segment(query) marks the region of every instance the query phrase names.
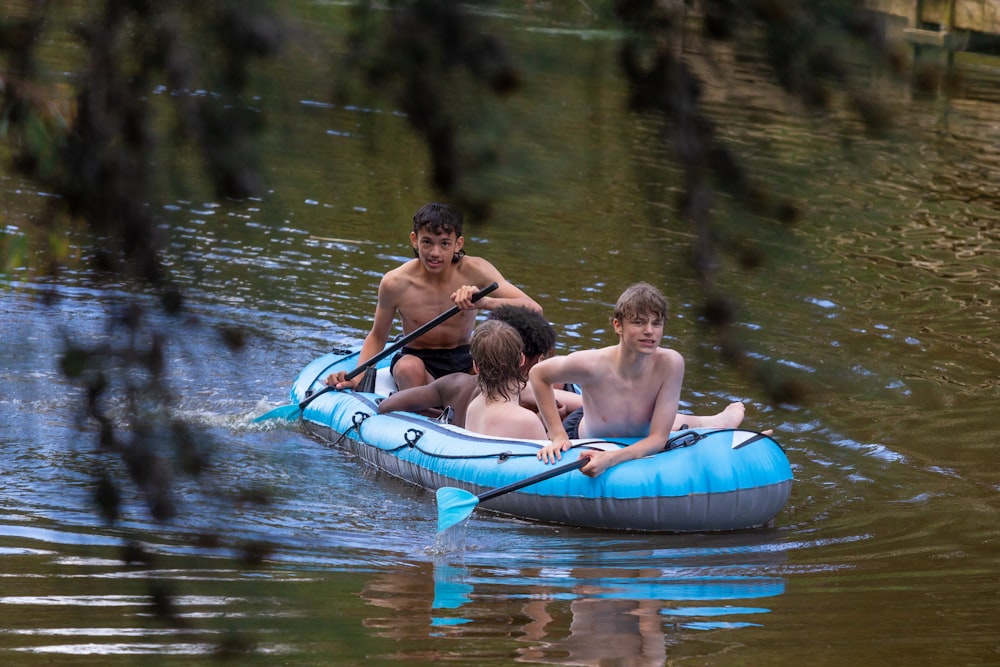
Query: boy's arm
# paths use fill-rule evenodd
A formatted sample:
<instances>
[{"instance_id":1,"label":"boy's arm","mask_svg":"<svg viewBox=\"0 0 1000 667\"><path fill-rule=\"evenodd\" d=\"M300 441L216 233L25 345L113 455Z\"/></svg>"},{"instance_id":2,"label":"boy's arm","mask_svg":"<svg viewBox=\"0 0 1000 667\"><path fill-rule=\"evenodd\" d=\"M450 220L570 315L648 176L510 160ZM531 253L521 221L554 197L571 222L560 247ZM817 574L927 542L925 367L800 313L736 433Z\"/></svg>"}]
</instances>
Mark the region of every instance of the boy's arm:
<instances>
[{"instance_id":1,"label":"boy's arm","mask_svg":"<svg viewBox=\"0 0 1000 667\"><path fill-rule=\"evenodd\" d=\"M558 388L560 386L558 382L553 388L559 416L563 419L580 406L581 400L581 396L577 393ZM540 412L529 383L529 385L520 393L520 405L536 413Z\"/></svg>"},{"instance_id":2,"label":"boy's arm","mask_svg":"<svg viewBox=\"0 0 1000 667\"><path fill-rule=\"evenodd\" d=\"M379 413L398 411L418 412L422 410L444 405L443 398L439 390L440 382L436 380L430 384L410 388L395 392L380 402L378 406Z\"/></svg>"},{"instance_id":3,"label":"boy's arm","mask_svg":"<svg viewBox=\"0 0 1000 667\"><path fill-rule=\"evenodd\" d=\"M389 332L396 315L396 305L390 279L387 273L380 283L378 291L378 298L371 330L366 336L359 354L358 361L359 366L383 350L386 344ZM336 389L353 388L361 381L363 374L357 376L351 380L345 380L346 371L331 374L326 380L326 384L335 386Z\"/></svg>"},{"instance_id":4,"label":"boy's arm","mask_svg":"<svg viewBox=\"0 0 1000 667\"><path fill-rule=\"evenodd\" d=\"M484 301L488 302L480 307L489 310L493 310L503 305L507 305L520 306L539 313L543 312L542 307L518 287L501 277L500 283L500 288L492 293L491 295L480 300L480 305Z\"/></svg>"},{"instance_id":5,"label":"boy's arm","mask_svg":"<svg viewBox=\"0 0 1000 667\"><path fill-rule=\"evenodd\" d=\"M543 312L541 306L518 287L506 279L495 266L483 258L477 257L467 257L462 260L469 263L469 277L474 278L476 283L481 283L480 287L495 282L499 285L498 289L473 304L471 298L480 288L474 286L463 286L452 295L452 300L461 308L466 309L477 308L485 310L493 310L503 305L522 306L539 313Z\"/></svg>"},{"instance_id":6,"label":"boy's arm","mask_svg":"<svg viewBox=\"0 0 1000 667\"><path fill-rule=\"evenodd\" d=\"M566 379L571 376L575 363L573 355L554 357L539 362L529 372L529 380L539 414L551 443L539 451L537 457L547 464L561 459L561 452L568 450L571 444L559 415L553 384L557 382L566 381L574 382L578 379Z\"/></svg>"}]
</instances>

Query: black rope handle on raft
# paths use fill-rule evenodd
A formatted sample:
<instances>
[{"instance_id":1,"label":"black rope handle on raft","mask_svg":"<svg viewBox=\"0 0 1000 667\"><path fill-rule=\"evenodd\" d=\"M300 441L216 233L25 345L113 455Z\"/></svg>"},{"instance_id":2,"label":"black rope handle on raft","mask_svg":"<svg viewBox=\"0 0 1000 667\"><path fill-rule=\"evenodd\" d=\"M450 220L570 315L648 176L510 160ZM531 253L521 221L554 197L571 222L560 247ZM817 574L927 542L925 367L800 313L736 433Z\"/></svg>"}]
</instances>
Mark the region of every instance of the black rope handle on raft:
<instances>
[{"instance_id":1,"label":"black rope handle on raft","mask_svg":"<svg viewBox=\"0 0 1000 667\"><path fill-rule=\"evenodd\" d=\"M415 428L410 428L403 434L404 443L395 447L381 450L389 453L393 453L406 448L410 448L430 457L443 460L473 460L497 458L501 464L514 457L535 457L534 453L515 454L509 451L478 454L448 455L430 451L419 446L418 443L424 434L422 430Z\"/></svg>"},{"instance_id":2,"label":"black rope handle on raft","mask_svg":"<svg viewBox=\"0 0 1000 667\"><path fill-rule=\"evenodd\" d=\"M695 444L707 436L707 433L700 433L693 431L686 431L679 434L668 439L663 448L664 452L691 446ZM712 433L717 432L712 430Z\"/></svg>"},{"instance_id":3,"label":"black rope handle on raft","mask_svg":"<svg viewBox=\"0 0 1000 667\"><path fill-rule=\"evenodd\" d=\"M714 434L727 432L732 433L740 432L749 433L754 433L755 435L741 442L736 448L743 447L762 439L768 439L781 449L784 453L785 448L771 435L750 429L726 427L728 428L716 428L700 433L692 431L683 432L669 439L664 447L664 451L686 447L695 444L704 438Z\"/></svg>"},{"instance_id":4,"label":"black rope handle on raft","mask_svg":"<svg viewBox=\"0 0 1000 667\"><path fill-rule=\"evenodd\" d=\"M338 438L332 441L333 446L340 446L351 436L349 435L353 430L360 438L360 427L371 415L361 411L357 411L352 416L352 426L340 434Z\"/></svg>"},{"instance_id":5,"label":"black rope handle on raft","mask_svg":"<svg viewBox=\"0 0 1000 667\"><path fill-rule=\"evenodd\" d=\"M592 439L583 442L579 442L570 446L570 450L583 447L583 448L600 449L599 447L593 447L593 445L600 444L608 444L615 445L619 447L623 447L628 446L621 443L609 440L599 439ZM539 446L540 450L543 446Z\"/></svg>"},{"instance_id":6,"label":"black rope handle on raft","mask_svg":"<svg viewBox=\"0 0 1000 667\"><path fill-rule=\"evenodd\" d=\"M689 447L696 444L708 436L723 432L751 432L757 435L742 443L742 447L757 440L765 438L769 439L784 451L784 447L771 436L766 434L748 429L734 428L715 428L702 432L691 430L684 424L677 434L668 439L664 446L662 451L669 451ZM571 448L583 447L590 444L599 443L613 444L621 446L627 446L620 443L607 440L592 440L571 445Z\"/></svg>"},{"instance_id":7,"label":"black rope handle on raft","mask_svg":"<svg viewBox=\"0 0 1000 667\"><path fill-rule=\"evenodd\" d=\"M447 460L475 460L496 458L500 464L514 458L535 457L536 452L514 453L509 451L478 454L448 455L430 451L417 445L425 431L415 428L410 428L404 434L404 443L395 447L381 450L392 454L407 447L433 458ZM721 432L731 432L744 431L748 429L724 428L701 432L690 430L682 431L667 440L662 451L667 451L689 447L699 442L710 435ZM352 417L352 426L336 440L334 444L341 444L352 430L360 436L360 426L372 415L358 410ZM622 447L627 445L609 440L593 439L571 445L570 449L585 448L598 444L611 444ZM770 436L757 432L757 438L768 438L773 440ZM544 445L535 445L540 450ZM522 443L529 446L534 443Z\"/></svg>"}]
</instances>

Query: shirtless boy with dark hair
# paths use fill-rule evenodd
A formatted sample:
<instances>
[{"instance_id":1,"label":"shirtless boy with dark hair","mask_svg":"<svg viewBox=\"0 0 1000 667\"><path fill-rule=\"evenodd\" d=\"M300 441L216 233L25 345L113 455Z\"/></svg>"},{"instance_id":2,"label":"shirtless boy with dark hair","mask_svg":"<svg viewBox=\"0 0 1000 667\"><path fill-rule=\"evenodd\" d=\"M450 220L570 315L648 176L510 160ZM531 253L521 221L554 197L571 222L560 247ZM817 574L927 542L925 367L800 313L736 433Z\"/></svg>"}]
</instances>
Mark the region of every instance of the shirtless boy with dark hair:
<instances>
[{"instance_id":1,"label":"shirtless boy with dark hair","mask_svg":"<svg viewBox=\"0 0 1000 667\"><path fill-rule=\"evenodd\" d=\"M404 335L417 329L453 306L458 306L462 312L438 325L400 350L392 361L392 374L399 389L423 385L446 374L473 371L469 344L478 309L492 310L504 304L519 305L541 312L541 306L510 282L486 259L464 255L463 216L446 204L428 203L414 215L410 241L416 257L385 273L379 284L378 297L372 328L365 339L358 359L359 365L384 349L392 325L398 313ZM346 372L342 371L327 377L326 383L339 389L356 387L361 378L345 380ZM472 298L479 290L494 282L500 286L494 291L473 304Z\"/></svg>"}]
</instances>

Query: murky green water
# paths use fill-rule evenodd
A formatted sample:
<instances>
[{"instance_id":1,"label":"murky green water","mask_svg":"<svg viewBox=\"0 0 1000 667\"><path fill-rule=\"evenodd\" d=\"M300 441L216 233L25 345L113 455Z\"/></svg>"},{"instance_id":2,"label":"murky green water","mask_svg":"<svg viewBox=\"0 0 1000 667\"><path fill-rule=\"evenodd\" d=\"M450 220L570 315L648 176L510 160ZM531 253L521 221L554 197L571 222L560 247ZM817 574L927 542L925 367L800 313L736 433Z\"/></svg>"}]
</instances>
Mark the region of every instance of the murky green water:
<instances>
[{"instance_id":1,"label":"murky green water","mask_svg":"<svg viewBox=\"0 0 1000 667\"><path fill-rule=\"evenodd\" d=\"M323 351L364 337L381 273L409 256L406 234L413 211L436 196L428 185L426 157L398 114L366 104L329 104L329 92L299 66L284 72L284 91L292 96L268 140L269 192L239 204L178 197L162 211L172 226L170 262L192 301L168 346L172 386L184 415L207 429L216 449L211 488L184 486L179 520L163 527L151 522L136 498L126 498L126 522L115 530L102 526L89 502L90 469L107 463L94 449L95 429L78 415L80 397L55 368L62 333L96 340L123 295L71 270L58 288L55 306L40 305L38 284L10 275L0 298L0 655L9 664L188 664L224 647L256 650L239 661L267 664L860 664L995 664L999 658L997 408L1000 398L1000 349L994 324L1000 281L1000 77L980 62L962 65L966 86L959 99L921 99L889 87L900 108L900 129L888 138L867 138L851 118L793 116L752 57L727 77L710 76L705 96L724 136L771 186L804 206L800 224L786 229L718 201L715 218L762 250L763 268L751 272L726 259L718 281L740 304L737 330L752 354L805 381L809 399L800 406L774 405L758 383L720 362L715 338L697 321L702 297L686 261L691 235L673 213L679 175L658 154L655 126L624 113L613 33L592 31L584 15L564 23L554 7L489 19L511 37L525 61L526 89L494 110L507 135L503 166L491 177L503 192L490 224L468 226L467 249L484 255L544 305L564 351L613 342L606 318L618 293L636 279L657 282L672 299L666 341L688 359L683 401L692 411L715 411L736 398L748 402L748 425L775 428L797 475L790 503L768 529L723 535L635 535L591 532L516 522L477 513L453 544L436 544L434 496L381 475L293 430L250 428L251 418L282 402L298 369ZM18 236L43 194L7 177L3 180L4 235ZM186 628L166 627L155 618L147 591L150 577L172 594ZM251 485L273 492L273 504L224 507L217 495ZM265 561L249 566L233 556L248 540L278 545ZM222 343L217 328L234 325L250 332L246 349L235 354ZM328 55L319 40L300 40L291 55L320 64ZM123 565L119 555L128 539L155 555L151 563ZM318 28L342 9L319 5L311 9ZM220 535L222 550L194 539L205 533Z\"/></svg>"}]
</instances>

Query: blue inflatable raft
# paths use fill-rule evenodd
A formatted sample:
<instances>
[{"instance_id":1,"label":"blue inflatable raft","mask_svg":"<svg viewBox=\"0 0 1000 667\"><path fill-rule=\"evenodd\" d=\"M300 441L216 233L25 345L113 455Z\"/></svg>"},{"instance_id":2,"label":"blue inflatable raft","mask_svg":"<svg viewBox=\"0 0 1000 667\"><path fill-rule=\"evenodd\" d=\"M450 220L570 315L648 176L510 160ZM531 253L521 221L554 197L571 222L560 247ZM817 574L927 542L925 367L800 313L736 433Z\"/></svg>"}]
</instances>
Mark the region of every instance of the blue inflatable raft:
<instances>
[{"instance_id":1,"label":"blue inflatable raft","mask_svg":"<svg viewBox=\"0 0 1000 667\"><path fill-rule=\"evenodd\" d=\"M594 479L575 470L485 501L482 508L518 518L590 528L640 531L695 532L747 529L766 525L782 510L789 498L793 477L787 455L774 439L749 429L694 429L673 433L667 449L659 454L619 464ZM378 414L377 403L393 389L387 359L381 360L373 392L327 391L302 406L301 415L306 432L347 450L377 468L406 481L431 490L452 486L477 494L529 478L550 467L535 458L544 441L491 438L409 412ZM311 362L300 372L291 389L291 400L298 405L324 388L323 379L337 370L351 371L357 365L358 351L334 351ZM605 440L580 439L563 456L563 463L577 459L580 448L625 447L636 439L618 438Z\"/></svg>"}]
</instances>

